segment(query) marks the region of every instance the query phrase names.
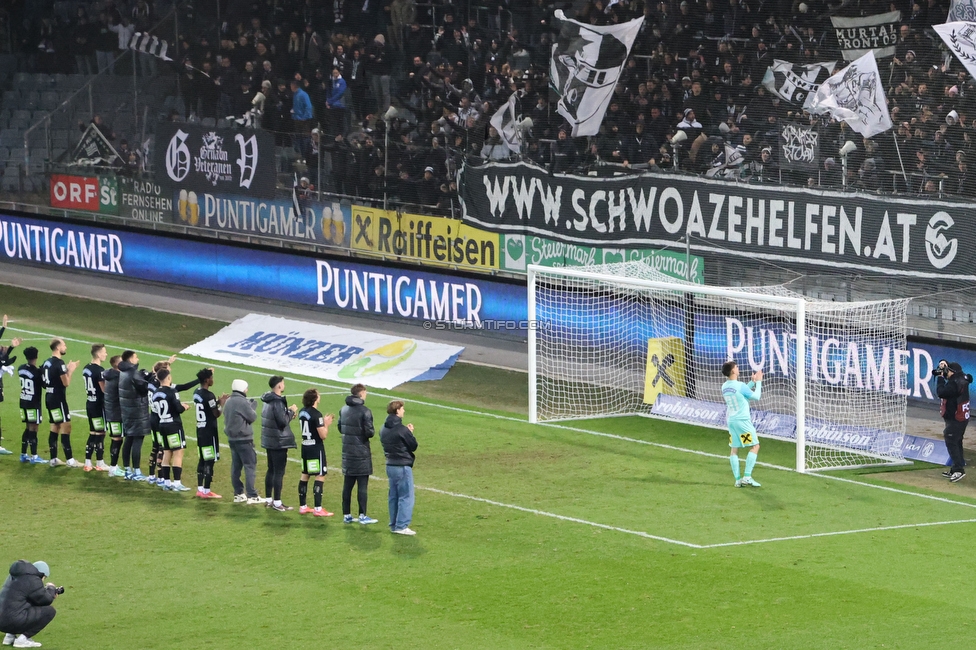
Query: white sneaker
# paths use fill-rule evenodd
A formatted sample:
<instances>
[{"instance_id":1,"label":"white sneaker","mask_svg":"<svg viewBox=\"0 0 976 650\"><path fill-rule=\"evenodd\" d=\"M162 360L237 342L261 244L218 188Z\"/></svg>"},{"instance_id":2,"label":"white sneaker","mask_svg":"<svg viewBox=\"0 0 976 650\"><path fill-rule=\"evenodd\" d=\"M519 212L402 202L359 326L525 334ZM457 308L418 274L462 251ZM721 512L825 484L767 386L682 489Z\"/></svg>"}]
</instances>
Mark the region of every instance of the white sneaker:
<instances>
[{"instance_id":1,"label":"white sneaker","mask_svg":"<svg viewBox=\"0 0 976 650\"><path fill-rule=\"evenodd\" d=\"M6 633L1 645L8 646L12 646L16 638L16 635L8 633Z\"/></svg>"},{"instance_id":2,"label":"white sneaker","mask_svg":"<svg viewBox=\"0 0 976 650\"><path fill-rule=\"evenodd\" d=\"M236 503L246 503L248 500L245 494L234 495L233 502Z\"/></svg>"},{"instance_id":3,"label":"white sneaker","mask_svg":"<svg viewBox=\"0 0 976 650\"><path fill-rule=\"evenodd\" d=\"M42 643L36 642L22 634L14 641L13 646L15 648L37 648L42 646Z\"/></svg>"},{"instance_id":4,"label":"white sneaker","mask_svg":"<svg viewBox=\"0 0 976 650\"><path fill-rule=\"evenodd\" d=\"M393 533L402 535L413 536L417 533L411 529L407 527L402 529L392 531Z\"/></svg>"},{"instance_id":5,"label":"white sneaker","mask_svg":"<svg viewBox=\"0 0 976 650\"><path fill-rule=\"evenodd\" d=\"M246 503L250 505L258 505L263 504L267 505L266 500L260 497L247 498Z\"/></svg>"},{"instance_id":6,"label":"white sneaker","mask_svg":"<svg viewBox=\"0 0 976 650\"><path fill-rule=\"evenodd\" d=\"M66 463L57 458L52 458L49 463L51 467L53 467L64 466Z\"/></svg>"},{"instance_id":7,"label":"white sneaker","mask_svg":"<svg viewBox=\"0 0 976 650\"><path fill-rule=\"evenodd\" d=\"M66 464L67 467L74 468L83 467L81 466L83 465L73 458L68 459L68 460Z\"/></svg>"}]
</instances>

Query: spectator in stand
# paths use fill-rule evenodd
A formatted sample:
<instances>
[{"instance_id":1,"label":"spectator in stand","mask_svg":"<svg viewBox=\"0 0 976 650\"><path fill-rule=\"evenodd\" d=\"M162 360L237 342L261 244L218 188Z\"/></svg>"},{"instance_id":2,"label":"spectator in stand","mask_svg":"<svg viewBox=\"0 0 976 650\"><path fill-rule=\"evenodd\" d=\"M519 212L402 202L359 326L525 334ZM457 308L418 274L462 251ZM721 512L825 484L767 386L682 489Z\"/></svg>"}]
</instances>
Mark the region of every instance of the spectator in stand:
<instances>
[{"instance_id":1,"label":"spectator in stand","mask_svg":"<svg viewBox=\"0 0 976 650\"><path fill-rule=\"evenodd\" d=\"M306 149L313 122L314 116L311 102L307 93L302 87L302 83L297 79L293 78L290 83L292 102L291 115L295 137L294 147L296 151L300 152Z\"/></svg>"},{"instance_id":2,"label":"spectator in stand","mask_svg":"<svg viewBox=\"0 0 976 650\"><path fill-rule=\"evenodd\" d=\"M326 105L328 112L328 123L327 134L336 135L344 135L348 132L347 119L348 114L345 102L345 98L347 91L347 84L338 68L333 68Z\"/></svg>"}]
</instances>

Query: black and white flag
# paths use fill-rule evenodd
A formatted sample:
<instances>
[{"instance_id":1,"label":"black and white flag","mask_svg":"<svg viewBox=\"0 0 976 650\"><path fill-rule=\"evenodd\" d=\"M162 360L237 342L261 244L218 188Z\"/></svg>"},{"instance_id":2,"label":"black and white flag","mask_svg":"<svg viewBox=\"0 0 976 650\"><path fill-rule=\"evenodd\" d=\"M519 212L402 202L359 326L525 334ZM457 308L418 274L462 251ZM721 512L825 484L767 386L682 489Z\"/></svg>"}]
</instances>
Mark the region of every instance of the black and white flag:
<instances>
[{"instance_id":1,"label":"black and white flag","mask_svg":"<svg viewBox=\"0 0 976 650\"><path fill-rule=\"evenodd\" d=\"M792 122L781 122L780 127L779 141L780 153L780 164L785 169L791 170L798 169L811 171L817 169L819 164L819 133L815 126L800 124Z\"/></svg>"},{"instance_id":2,"label":"black and white flag","mask_svg":"<svg viewBox=\"0 0 976 650\"><path fill-rule=\"evenodd\" d=\"M129 44L129 49L151 55L168 62L174 60L166 55L169 45L166 41L148 33L139 32L135 32Z\"/></svg>"},{"instance_id":3,"label":"black and white flag","mask_svg":"<svg viewBox=\"0 0 976 650\"><path fill-rule=\"evenodd\" d=\"M836 120L846 122L857 132L867 138L888 130L892 125L883 88L883 84L873 52L869 50L866 54L827 79L814 94L807 109L814 114L828 113Z\"/></svg>"},{"instance_id":4,"label":"black and white flag","mask_svg":"<svg viewBox=\"0 0 976 650\"><path fill-rule=\"evenodd\" d=\"M851 61L860 58L869 51L873 51L876 58L882 58L894 55L901 15L901 11L893 11L882 14L855 18L831 17L839 47L845 60Z\"/></svg>"},{"instance_id":5,"label":"black and white flag","mask_svg":"<svg viewBox=\"0 0 976 650\"><path fill-rule=\"evenodd\" d=\"M976 77L976 22L951 22L941 25L932 26L951 51L961 62L972 76Z\"/></svg>"},{"instance_id":6,"label":"black and white flag","mask_svg":"<svg viewBox=\"0 0 976 650\"><path fill-rule=\"evenodd\" d=\"M952 0L950 9L948 14L947 23L962 21L976 21L976 0ZM935 26L937 31L939 26Z\"/></svg>"},{"instance_id":7,"label":"black and white flag","mask_svg":"<svg viewBox=\"0 0 976 650\"><path fill-rule=\"evenodd\" d=\"M517 128L516 95L513 93L505 104L501 106L490 120L490 125L496 129L502 141L512 152L517 153L520 151L520 143Z\"/></svg>"},{"instance_id":8,"label":"black and white flag","mask_svg":"<svg viewBox=\"0 0 976 650\"><path fill-rule=\"evenodd\" d=\"M293 218L300 219L304 213L300 200L299 193L299 182L297 174L295 172L294 179L292 197L292 204L291 209Z\"/></svg>"},{"instance_id":9,"label":"black and white flag","mask_svg":"<svg viewBox=\"0 0 976 650\"><path fill-rule=\"evenodd\" d=\"M762 81L763 85L772 93L788 103L804 106L808 99L819 86L833 71L837 61L823 62L804 65L794 64L783 60L773 59L773 65L768 67Z\"/></svg>"},{"instance_id":10,"label":"black and white flag","mask_svg":"<svg viewBox=\"0 0 976 650\"><path fill-rule=\"evenodd\" d=\"M728 143L724 143L724 154L720 164L717 164L705 172L706 177L721 177L734 178L738 171L736 168L741 166L745 161L744 156L745 148L740 146L734 146Z\"/></svg>"},{"instance_id":11,"label":"black and white flag","mask_svg":"<svg viewBox=\"0 0 976 650\"><path fill-rule=\"evenodd\" d=\"M120 167L124 162L113 146L94 123L90 123L72 152L70 152L64 160L68 166L95 167Z\"/></svg>"},{"instance_id":12,"label":"black and white flag","mask_svg":"<svg viewBox=\"0 0 976 650\"><path fill-rule=\"evenodd\" d=\"M571 125L573 137L594 135L598 133L615 87L643 21L643 17L619 25L599 26L588 25L566 18L562 10L556 10L555 16L560 25L560 32L552 51L550 70L550 85L558 97L557 110Z\"/></svg>"}]
</instances>

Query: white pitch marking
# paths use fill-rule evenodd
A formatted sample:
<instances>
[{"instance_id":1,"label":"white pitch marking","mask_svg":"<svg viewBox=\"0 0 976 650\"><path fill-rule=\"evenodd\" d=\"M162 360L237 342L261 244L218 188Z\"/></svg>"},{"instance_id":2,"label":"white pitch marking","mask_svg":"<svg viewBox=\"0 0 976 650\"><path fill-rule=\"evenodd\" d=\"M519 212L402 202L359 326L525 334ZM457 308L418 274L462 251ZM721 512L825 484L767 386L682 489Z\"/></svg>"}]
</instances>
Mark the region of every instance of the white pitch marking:
<instances>
[{"instance_id":1,"label":"white pitch marking","mask_svg":"<svg viewBox=\"0 0 976 650\"><path fill-rule=\"evenodd\" d=\"M885 526L878 527L819 533L762 539L720 543L702 545L698 548L706 549L748 545L787 541L792 541L824 537L904 529L948 525L968 523L976 523L976 519L965 519L963 520L956 520Z\"/></svg>"}]
</instances>

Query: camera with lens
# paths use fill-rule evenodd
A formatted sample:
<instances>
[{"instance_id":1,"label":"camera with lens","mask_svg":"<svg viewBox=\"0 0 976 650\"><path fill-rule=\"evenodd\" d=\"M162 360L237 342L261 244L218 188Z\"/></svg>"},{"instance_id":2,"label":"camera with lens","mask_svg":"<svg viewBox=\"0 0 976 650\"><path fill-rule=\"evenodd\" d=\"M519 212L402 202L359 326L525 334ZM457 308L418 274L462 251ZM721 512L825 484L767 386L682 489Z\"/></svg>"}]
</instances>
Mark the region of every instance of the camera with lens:
<instances>
[{"instance_id":1,"label":"camera with lens","mask_svg":"<svg viewBox=\"0 0 976 650\"><path fill-rule=\"evenodd\" d=\"M938 367L932 370L932 377L946 377L948 373L948 368L944 367Z\"/></svg>"},{"instance_id":2,"label":"camera with lens","mask_svg":"<svg viewBox=\"0 0 976 650\"><path fill-rule=\"evenodd\" d=\"M65 591L65 587L63 586L58 586L55 588L55 592L58 596L59 595L63 594Z\"/></svg>"}]
</instances>

